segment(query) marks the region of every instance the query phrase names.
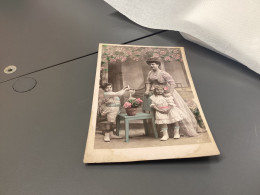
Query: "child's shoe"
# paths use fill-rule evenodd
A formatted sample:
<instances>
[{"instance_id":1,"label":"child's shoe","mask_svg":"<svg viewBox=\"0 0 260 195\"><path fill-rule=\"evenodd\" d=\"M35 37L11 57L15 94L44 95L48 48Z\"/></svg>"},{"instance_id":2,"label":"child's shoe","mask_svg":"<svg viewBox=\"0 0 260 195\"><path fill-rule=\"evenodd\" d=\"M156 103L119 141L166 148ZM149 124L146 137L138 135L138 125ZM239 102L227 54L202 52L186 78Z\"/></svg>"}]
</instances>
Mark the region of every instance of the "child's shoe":
<instances>
[{"instance_id":1,"label":"child's shoe","mask_svg":"<svg viewBox=\"0 0 260 195\"><path fill-rule=\"evenodd\" d=\"M106 142L110 142L110 133L106 132L104 138L105 143Z\"/></svg>"},{"instance_id":2,"label":"child's shoe","mask_svg":"<svg viewBox=\"0 0 260 195\"><path fill-rule=\"evenodd\" d=\"M180 137L179 128L176 128L175 126L174 131L174 139L179 139Z\"/></svg>"},{"instance_id":3,"label":"child's shoe","mask_svg":"<svg viewBox=\"0 0 260 195\"><path fill-rule=\"evenodd\" d=\"M114 135L112 131L110 132L109 133L109 137L112 139L122 139L122 137L120 136Z\"/></svg>"},{"instance_id":4,"label":"child's shoe","mask_svg":"<svg viewBox=\"0 0 260 195\"><path fill-rule=\"evenodd\" d=\"M159 140L164 141L165 141L169 139L168 131L167 130L163 130L163 137Z\"/></svg>"}]
</instances>

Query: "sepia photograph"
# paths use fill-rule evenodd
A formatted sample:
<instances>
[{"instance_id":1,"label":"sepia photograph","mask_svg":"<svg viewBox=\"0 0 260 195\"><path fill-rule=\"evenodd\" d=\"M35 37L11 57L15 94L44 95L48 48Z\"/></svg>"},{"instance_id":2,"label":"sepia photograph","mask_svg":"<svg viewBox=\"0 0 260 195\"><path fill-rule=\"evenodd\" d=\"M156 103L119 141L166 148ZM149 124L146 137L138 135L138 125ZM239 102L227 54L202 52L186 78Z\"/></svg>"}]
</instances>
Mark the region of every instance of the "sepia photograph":
<instances>
[{"instance_id":1,"label":"sepia photograph","mask_svg":"<svg viewBox=\"0 0 260 195\"><path fill-rule=\"evenodd\" d=\"M191 77L183 47L133 46L135 45L129 45L100 44L99 48L97 68L90 123L84 161L86 163L125 162L132 161L153 160L177 158L185 158L206 156L219 155L219 151L215 143L204 115Z\"/></svg>"}]
</instances>

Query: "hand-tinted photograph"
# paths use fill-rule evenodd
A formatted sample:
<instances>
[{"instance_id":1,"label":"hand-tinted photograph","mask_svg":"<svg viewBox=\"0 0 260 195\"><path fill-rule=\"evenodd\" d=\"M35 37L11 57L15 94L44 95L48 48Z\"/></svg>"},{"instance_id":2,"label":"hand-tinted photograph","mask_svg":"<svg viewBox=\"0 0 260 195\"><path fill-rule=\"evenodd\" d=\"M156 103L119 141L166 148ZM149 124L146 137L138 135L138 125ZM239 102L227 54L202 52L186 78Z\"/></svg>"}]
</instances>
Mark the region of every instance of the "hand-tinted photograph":
<instances>
[{"instance_id":1,"label":"hand-tinted photograph","mask_svg":"<svg viewBox=\"0 0 260 195\"><path fill-rule=\"evenodd\" d=\"M86 150L84 160L85 163L122 162L134 161L197 157L215 155L219 155L218 149L215 143L202 110L189 70L183 47L161 47L103 44L99 44L99 51L96 78L94 90L93 102Z\"/></svg>"}]
</instances>

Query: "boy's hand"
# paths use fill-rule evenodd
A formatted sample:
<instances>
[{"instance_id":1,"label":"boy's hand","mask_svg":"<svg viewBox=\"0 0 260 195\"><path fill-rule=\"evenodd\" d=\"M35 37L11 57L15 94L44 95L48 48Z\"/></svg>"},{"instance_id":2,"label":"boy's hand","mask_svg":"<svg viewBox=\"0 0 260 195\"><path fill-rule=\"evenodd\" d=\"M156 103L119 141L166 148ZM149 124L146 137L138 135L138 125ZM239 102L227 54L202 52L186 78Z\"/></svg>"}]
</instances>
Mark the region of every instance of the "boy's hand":
<instances>
[{"instance_id":1,"label":"boy's hand","mask_svg":"<svg viewBox=\"0 0 260 195\"><path fill-rule=\"evenodd\" d=\"M101 116L106 116L108 112L109 111L102 111L101 114Z\"/></svg>"},{"instance_id":2,"label":"boy's hand","mask_svg":"<svg viewBox=\"0 0 260 195\"><path fill-rule=\"evenodd\" d=\"M123 90L129 91L130 90L129 86L127 86L123 88L125 89Z\"/></svg>"}]
</instances>

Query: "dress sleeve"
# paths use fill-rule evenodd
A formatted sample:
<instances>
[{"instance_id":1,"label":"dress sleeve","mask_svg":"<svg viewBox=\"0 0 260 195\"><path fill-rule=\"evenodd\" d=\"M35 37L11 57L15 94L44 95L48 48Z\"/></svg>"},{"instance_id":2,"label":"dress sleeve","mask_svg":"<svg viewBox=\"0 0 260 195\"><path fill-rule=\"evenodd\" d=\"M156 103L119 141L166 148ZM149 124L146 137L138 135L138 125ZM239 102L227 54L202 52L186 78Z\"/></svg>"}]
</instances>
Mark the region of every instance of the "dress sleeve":
<instances>
[{"instance_id":1,"label":"dress sleeve","mask_svg":"<svg viewBox=\"0 0 260 195\"><path fill-rule=\"evenodd\" d=\"M151 107L155 106L154 97L154 96L153 94L150 98L152 102L150 105L150 107Z\"/></svg>"},{"instance_id":2,"label":"dress sleeve","mask_svg":"<svg viewBox=\"0 0 260 195\"><path fill-rule=\"evenodd\" d=\"M175 104L172 96L168 96L170 97L165 97L166 100L169 105L174 106L175 106Z\"/></svg>"},{"instance_id":3,"label":"dress sleeve","mask_svg":"<svg viewBox=\"0 0 260 195\"><path fill-rule=\"evenodd\" d=\"M170 74L165 71L162 71L162 76L166 82L172 86L174 86L175 88L176 85L174 80Z\"/></svg>"},{"instance_id":4,"label":"dress sleeve","mask_svg":"<svg viewBox=\"0 0 260 195\"><path fill-rule=\"evenodd\" d=\"M152 82L150 78L151 72L150 70L147 77L146 83L150 83L151 85Z\"/></svg>"}]
</instances>

